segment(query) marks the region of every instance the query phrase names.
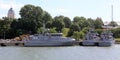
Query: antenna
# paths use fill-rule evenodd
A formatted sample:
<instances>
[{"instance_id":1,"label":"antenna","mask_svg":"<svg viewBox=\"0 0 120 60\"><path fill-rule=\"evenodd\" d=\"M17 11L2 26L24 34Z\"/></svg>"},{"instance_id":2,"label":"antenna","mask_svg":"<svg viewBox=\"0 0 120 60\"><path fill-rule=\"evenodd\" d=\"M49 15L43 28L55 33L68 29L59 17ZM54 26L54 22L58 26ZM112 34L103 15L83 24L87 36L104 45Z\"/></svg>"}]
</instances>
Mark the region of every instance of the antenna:
<instances>
[{"instance_id":1,"label":"antenna","mask_svg":"<svg viewBox=\"0 0 120 60\"><path fill-rule=\"evenodd\" d=\"M111 6L111 19L113 22L113 3Z\"/></svg>"}]
</instances>

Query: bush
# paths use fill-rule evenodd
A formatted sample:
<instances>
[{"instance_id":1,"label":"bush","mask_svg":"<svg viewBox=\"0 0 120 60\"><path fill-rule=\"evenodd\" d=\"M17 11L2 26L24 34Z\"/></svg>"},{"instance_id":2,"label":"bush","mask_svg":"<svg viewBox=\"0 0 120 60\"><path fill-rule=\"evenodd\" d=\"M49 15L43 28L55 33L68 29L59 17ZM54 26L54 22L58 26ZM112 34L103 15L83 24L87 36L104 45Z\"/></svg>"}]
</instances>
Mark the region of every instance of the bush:
<instances>
[{"instance_id":1,"label":"bush","mask_svg":"<svg viewBox=\"0 0 120 60\"><path fill-rule=\"evenodd\" d=\"M101 34L103 31L103 29L96 29L95 31L99 34Z\"/></svg>"},{"instance_id":2,"label":"bush","mask_svg":"<svg viewBox=\"0 0 120 60\"><path fill-rule=\"evenodd\" d=\"M67 34L67 37L71 37L73 35L74 31L73 30L69 30Z\"/></svg>"},{"instance_id":3,"label":"bush","mask_svg":"<svg viewBox=\"0 0 120 60\"><path fill-rule=\"evenodd\" d=\"M85 36L85 35L82 31L80 33L79 31L80 37L82 40Z\"/></svg>"},{"instance_id":4,"label":"bush","mask_svg":"<svg viewBox=\"0 0 120 60\"><path fill-rule=\"evenodd\" d=\"M109 30L114 34L112 35L116 38L120 38L120 28L118 28L116 29Z\"/></svg>"},{"instance_id":5,"label":"bush","mask_svg":"<svg viewBox=\"0 0 120 60\"><path fill-rule=\"evenodd\" d=\"M89 27L86 27L82 29L82 32L86 34L89 30Z\"/></svg>"},{"instance_id":6,"label":"bush","mask_svg":"<svg viewBox=\"0 0 120 60\"><path fill-rule=\"evenodd\" d=\"M69 33L69 28L63 28L62 30L63 36L67 36L68 31Z\"/></svg>"},{"instance_id":7,"label":"bush","mask_svg":"<svg viewBox=\"0 0 120 60\"><path fill-rule=\"evenodd\" d=\"M81 31L81 32L76 31L74 32L72 37L76 39L78 41L81 39L83 39L85 34Z\"/></svg>"},{"instance_id":8,"label":"bush","mask_svg":"<svg viewBox=\"0 0 120 60\"><path fill-rule=\"evenodd\" d=\"M48 31L51 33L57 33L56 28L53 28Z\"/></svg>"}]
</instances>

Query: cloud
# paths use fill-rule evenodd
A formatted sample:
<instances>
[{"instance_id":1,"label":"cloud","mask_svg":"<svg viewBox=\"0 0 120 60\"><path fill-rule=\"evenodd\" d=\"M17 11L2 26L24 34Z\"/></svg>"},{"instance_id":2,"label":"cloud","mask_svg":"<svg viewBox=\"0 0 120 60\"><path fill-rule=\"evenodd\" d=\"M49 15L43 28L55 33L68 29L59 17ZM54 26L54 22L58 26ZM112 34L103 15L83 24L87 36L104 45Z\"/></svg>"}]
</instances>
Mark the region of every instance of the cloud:
<instances>
[{"instance_id":1,"label":"cloud","mask_svg":"<svg viewBox=\"0 0 120 60\"><path fill-rule=\"evenodd\" d=\"M62 8L58 8L58 9L53 10L58 13L69 13L70 11L70 10Z\"/></svg>"},{"instance_id":2,"label":"cloud","mask_svg":"<svg viewBox=\"0 0 120 60\"><path fill-rule=\"evenodd\" d=\"M0 0L0 9L4 10L9 9L10 7L13 7L14 9L18 9L23 6L23 4L21 4L14 1L8 0L8 1L5 0ZM8 1L9 1L9 2Z\"/></svg>"}]
</instances>

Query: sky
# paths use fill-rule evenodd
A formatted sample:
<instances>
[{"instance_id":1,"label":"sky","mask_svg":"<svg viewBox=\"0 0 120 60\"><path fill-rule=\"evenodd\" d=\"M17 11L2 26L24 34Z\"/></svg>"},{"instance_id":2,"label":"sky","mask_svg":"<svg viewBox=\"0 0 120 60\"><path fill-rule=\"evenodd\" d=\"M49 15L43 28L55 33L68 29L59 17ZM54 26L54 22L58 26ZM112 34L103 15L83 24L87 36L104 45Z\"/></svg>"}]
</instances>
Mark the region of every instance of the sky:
<instances>
[{"instance_id":1,"label":"sky","mask_svg":"<svg viewBox=\"0 0 120 60\"><path fill-rule=\"evenodd\" d=\"M12 7L14 9L15 13L15 17L18 18L20 17L19 12L21 8L22 7L27 4L31 4L37 6L39 6L44 10L50 13L52 17L59 16L59 15L63 15L69 17L72 21L74 17L77 16L82 16L86 18L90 18L95 19L98 17L101 17L104 22L109 21L111 21L111 5L113 5L113 18L114 16L113 20L116 21L120 21L120 0L0 0L0 18L7 16L8 10Z\"/></svg>"}]
</instances>

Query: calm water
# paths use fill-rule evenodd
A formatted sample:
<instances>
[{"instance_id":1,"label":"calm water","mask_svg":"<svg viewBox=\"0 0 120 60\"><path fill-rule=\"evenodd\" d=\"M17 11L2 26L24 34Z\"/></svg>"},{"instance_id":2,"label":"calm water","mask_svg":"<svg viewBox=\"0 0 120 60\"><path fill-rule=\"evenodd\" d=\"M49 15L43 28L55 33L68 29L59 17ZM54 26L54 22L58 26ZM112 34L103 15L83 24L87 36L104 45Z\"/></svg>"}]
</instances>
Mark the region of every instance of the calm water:
<instances>
[{"instance_id":1,"label":"calm water","mask_svg":"<svg viewBox=\"0 0 120 60\"><path fill-rule=\"evenodd\" d=\"M85 47L81 46L63 47L0 47L0 60L120 60L120 45L115 45L111 47Z\"/></svg>"}]
</instances>

